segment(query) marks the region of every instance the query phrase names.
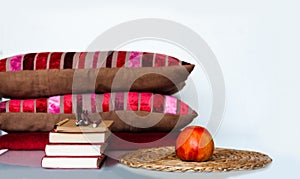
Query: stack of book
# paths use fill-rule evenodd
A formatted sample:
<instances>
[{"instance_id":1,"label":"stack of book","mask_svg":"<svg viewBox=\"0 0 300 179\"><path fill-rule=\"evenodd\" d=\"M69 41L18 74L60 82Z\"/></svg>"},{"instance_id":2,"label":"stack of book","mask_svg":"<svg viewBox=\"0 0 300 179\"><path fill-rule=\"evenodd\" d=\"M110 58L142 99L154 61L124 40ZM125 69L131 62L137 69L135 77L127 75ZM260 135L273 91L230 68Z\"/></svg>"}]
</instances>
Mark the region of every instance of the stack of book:
<instances>
[{"instance_id":1,"label":"stack of book","mask_svg":"<svg viewBox=\"0 0 300 179\"><path fill-rule=\"evenodd\" d=\"M86 126L76 126L76 121L67 119L57 124L54 130L49 133L49 144L46 145L45 150L45 155L42 160L41 164L43 168L100 168L103 161L105 157L104 151L107 146L107 140L110 135L109 127L112 125L113 121L103 121L96 127L92 127L92 125Z\"/></svg>"}]
</instances>

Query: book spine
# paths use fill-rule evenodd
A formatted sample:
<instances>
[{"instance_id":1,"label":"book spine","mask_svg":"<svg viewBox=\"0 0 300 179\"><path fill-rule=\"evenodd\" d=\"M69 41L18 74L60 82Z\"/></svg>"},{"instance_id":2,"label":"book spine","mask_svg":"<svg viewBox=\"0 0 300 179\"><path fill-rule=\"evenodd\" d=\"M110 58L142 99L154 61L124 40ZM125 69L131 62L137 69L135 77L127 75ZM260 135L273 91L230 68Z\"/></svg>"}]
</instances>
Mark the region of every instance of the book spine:
<instances>
[{"instance_id":1,"label":"book spine","mask_svg":"<svg viewBox=\"0 0 300 179\"><path fill-rule=\"evenodd\" d=\"M46 156L101 156L105 150L107 146L106 142L101 144L70 144L72 145L64 144L47 144L45 148L45 152Z\"/></svg>"},{"instance_id":2,"label":"book spine","mask_svg":"<svg viewBox=\"0 0 300 179\"><path fill-rule=\"evenodd\" d=\"M44 156L41 161L41 167L47 169L100 169L103 163L106 158L106 156L104 155L102 155L98 157L59 157L55 156L51 157L52 156ZM91 158L97 158L97 162L95 166L94 167L88 166L90 167L84 166L66 166L60 165L59 162L55 166L51 165L48 165L44 163L45 161L46 160L50 158L54 159L56 158L60 159L77 158L78 160L82 159Z\"/></svg>"}]
</instances>

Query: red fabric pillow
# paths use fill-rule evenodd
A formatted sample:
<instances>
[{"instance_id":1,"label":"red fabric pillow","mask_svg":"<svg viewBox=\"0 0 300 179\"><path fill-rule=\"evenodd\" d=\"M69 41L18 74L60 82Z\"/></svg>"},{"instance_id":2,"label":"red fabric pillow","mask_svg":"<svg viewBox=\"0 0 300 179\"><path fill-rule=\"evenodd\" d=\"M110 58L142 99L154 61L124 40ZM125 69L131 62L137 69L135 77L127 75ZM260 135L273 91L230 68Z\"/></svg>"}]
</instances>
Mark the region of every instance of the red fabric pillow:
<instances>
[{"instance_id":1,"label":"red fabric pillow","mask_svg":"<svg viewBox=\"0 0 300 179\"><path fill-rule=\"evenodd\" d=\"M143 148L164 146L168 146L175 145L176 139L180 132L173 132L169 133L163 132L134 133L115 132L117 133L113 133L109 139L109 144L107 150L129 150ZM0 149L19 150L44 150L47 143L49 143L49 132L27 132L25 133L11 133L1 136L0 137Z\"/></svg>"},{"instance_id":2,"label":"red fabric pillow","mask_svg":"<svg viewBox=\"0 0 300 179\"><path fill-rule=\"evenodd\" d=\"M26 133L13 133L7 134L0 136L0 149L20 150L44 150L47 143L49 143L49 133L47 132L28 132Z\"/></svg>"},{"instance_id":3,"label":"red fabric pillow","mask_svg":"<svg viewBox=\"0 0 300 179\"><path fill-rule=\"evenodd\" d=\"M176 133L175 131L170 133L164 132L158 132L138 133L133 133L119 132L113 133L115 134L111 136L109 141L108 150L131 150L143 148L148 148L166 146L175 146L176 140L179 134L178 130Z\"/></svg>"},{"instance_id":4,"label":"red fabric pillow","mask_svg":"<svg viewBox=\"0 0 300 179\"><path fill-rule=\"evenodd\" d=\"M20 100L11 100L3 102L0 102L0 129L9 132L32 131L51 131L56 123L66 118L76 118L76 114L86 110L104 120L113 120L114 122L111 128L112 132L155 132L153 131L168 132L174 130L178 130L184 127L192 121L198 114L186 104L180 100L172 96L149 93L127 92L118 92L114 93L94 94L79 94L59 96L55 96L48 98L44 98Z\"/></svg>"},{"instance_id":5,"label":"red fabric pillow","mask_svg":"<svg viewBox=\"0 0 300 179\"><path fill-rule=\"evenodd\" d=\"M185 85L185 81L194 68L194 65L181 61L176 58L167 55L155 53L128 51L99 51L97 52L59 52L31 53L22 55L18 55L0 60L0 97L11 98L35 98L76 93L100 93L120 91L137 91L144 92L149 91L166 94L172 94L178 91Z\"/></svg>"}]
</instances>

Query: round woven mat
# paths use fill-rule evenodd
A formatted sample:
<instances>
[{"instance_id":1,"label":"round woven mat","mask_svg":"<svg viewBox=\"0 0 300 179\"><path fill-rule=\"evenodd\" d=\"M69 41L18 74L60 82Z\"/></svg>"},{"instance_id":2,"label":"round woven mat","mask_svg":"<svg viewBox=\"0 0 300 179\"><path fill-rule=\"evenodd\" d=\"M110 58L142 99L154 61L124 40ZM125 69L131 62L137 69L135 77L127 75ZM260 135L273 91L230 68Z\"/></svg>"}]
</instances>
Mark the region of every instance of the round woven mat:
<instances>
[{"instance_id":1,"label":"round woven mat","mask_svg":"<svg viewBox=\"0 0 300 179\"><path fill-rule=\"evenodd\" d=\"M209 161L203 162L189 162L181 161L176 155L174 146L167 146L169 147L150 148L146 149L142 149L132 152L125 154L120 160L121 163L131 167L148 169L161 171L178 172L219 172L235 170L251 170L260 168L264 167L272 161L270 157L264 154L257 152L241 150L228 149L220 148L216 148L212 157Z\"/></svg>"}]
</instances>

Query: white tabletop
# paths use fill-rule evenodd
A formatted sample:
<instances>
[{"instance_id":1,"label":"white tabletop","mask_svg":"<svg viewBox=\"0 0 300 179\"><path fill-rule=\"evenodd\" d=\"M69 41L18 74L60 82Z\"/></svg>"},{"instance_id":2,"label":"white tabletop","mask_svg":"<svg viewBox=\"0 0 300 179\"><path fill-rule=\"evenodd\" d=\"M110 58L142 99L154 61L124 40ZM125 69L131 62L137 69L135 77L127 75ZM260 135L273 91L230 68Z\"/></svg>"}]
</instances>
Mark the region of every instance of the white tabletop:
<instances>
[{"instance_id":1,"label":"white tabletop","mask_svg":"<svg viewBox=\"0 0 300 179\"><path fill-rule=\"evenodd\" d=\"M116 179L121 178L144 178L148 179L153 178L204 178L218 178L222 179L229 178L282 178L288 176L297 176L297 167L300 163L299 161L290 157L279 155L272 155L273 162L265 168L249 171L238 171L215 173L178 173L154 171L143 169L137 169L129 167L119 163L114 159L108 157L100 169L89 169L85 170L79 169L71 169L66 170L62 169L44 169L39 166L39 162L44 154L44 151L9 151L0 156L0 176L4 176L8 179L22 178L26 179L28 178L33 179L43 177L44 179L61 178L79 178L86 177L90 179L97 178L112 178ZM126 152L115 151L108 154L115 158L117 158Z\"/></svg>"}]
</instances>

